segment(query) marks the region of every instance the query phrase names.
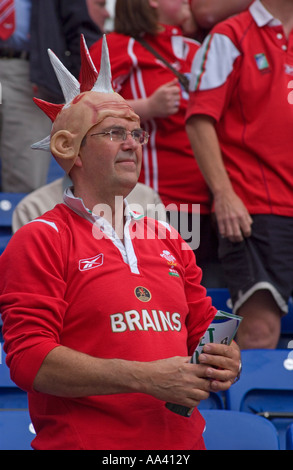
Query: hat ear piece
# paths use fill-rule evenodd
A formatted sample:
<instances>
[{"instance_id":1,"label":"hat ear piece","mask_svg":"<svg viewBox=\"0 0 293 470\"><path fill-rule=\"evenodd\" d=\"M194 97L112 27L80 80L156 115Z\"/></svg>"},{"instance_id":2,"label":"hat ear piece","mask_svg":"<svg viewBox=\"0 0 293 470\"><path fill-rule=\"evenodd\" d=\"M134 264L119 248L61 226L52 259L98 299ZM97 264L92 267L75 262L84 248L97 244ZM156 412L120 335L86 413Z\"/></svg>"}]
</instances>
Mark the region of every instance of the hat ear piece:
<instances>
[{"instance_id":1,"label":"hat ear piece","mask_svg":"<svg viewBox=\"0 0 293 470\"><path fill-rule=\"evenodd\" d=\"M72 133L66 130L58 130L51 138L51 151L53 155L59 158L68 159L72 159L76 157L78 153L75 149L75 141L74 137Z\"/></svg>"},{"instance_id":2,"label":"hat ear piece","mask_svg":"<svg viewBox=\"0 0 293 470\"><path fill-rule=\"evenodd\" d=\"M64 170L68 173L74 164L74 162L78 155L79 150L79 146L76 137L70 132L66 130L60 130L52 135L50 148L53 155L57 160L58 158L58 163L62 166Z\"/></svg>"}]
</instances>

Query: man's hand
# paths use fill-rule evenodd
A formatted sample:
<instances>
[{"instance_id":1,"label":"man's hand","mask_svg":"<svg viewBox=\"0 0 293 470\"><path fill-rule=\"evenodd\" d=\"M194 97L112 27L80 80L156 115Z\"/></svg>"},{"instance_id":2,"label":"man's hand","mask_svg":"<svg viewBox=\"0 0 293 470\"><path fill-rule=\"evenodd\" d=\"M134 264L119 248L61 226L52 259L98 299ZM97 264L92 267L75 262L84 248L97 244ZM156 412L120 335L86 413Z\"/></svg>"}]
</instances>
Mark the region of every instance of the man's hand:
<instances>
[{"instance_id":1,"label":"man's hand","mask_svg":"<svg viewBox=\"0 0 293 470\"><path fill-rule=\"evenodd\" d=\"M190 363L190 357L174 357L143 364L143 391L163 401L175 403L192 408L198 405L200 401L208 398L210 390L210 383L207 372L209 367L205 365Z\"/></svg>"},{"instance_id":2,"label":"man's hand","mask_svg":"<svg viewBox=\"0 0 293 470\"><path fill-rule=\"evenodd\" d=\"M241 242L244 237L249 237L251 234L252 219L241 199L232 191L224 190L220 194L214 195L214 206L220 235L227 238L232 242Z\"/></svg>"},{"instance_id":3,"label":"man's hand","mask_svg":"<svg viewBox=\"0 0 293 470\"><path fill-rule=\"evenodd\" d=\"M167 117L178 112L180 104L181 96L180 88L178 79L176 77L175 79L161 86L148 98L150 111L149 110L149 114L153 117L162 118Z\"/></svg>"},{"instance_id":4,"label":"man's hand","mask_svg":"<svg viewBox=\"0 0 293 470\"><path fill-rule=\"evenodd\" d=\"M217 392L227 390L234 382L239 372L241 357L239 347L233 342L230 346L219 344L210 343L204 346L202 354L199 355L199 364L190 364L190 357L174 357L144 364L144 378L146 387L145 392L159 399L164 401L178 404L192 408L198 405L200 401L208 398L211 391Z\"/></svg>"},{"instance_id":5,"label":"man's hand","mask_svg":"<svg viewBox=\"0 0 293 470\"><path fill-rule=\"evenodd\" d=\"M227 390L234 382L240 372L241 358L240 349L234 341L230 346L220 344L210 343L204 346L202 354L200 354L198 359L200 363L208 365L206 373L210 380L210 390L215 392Z\"/></svg>"}]
</instances>

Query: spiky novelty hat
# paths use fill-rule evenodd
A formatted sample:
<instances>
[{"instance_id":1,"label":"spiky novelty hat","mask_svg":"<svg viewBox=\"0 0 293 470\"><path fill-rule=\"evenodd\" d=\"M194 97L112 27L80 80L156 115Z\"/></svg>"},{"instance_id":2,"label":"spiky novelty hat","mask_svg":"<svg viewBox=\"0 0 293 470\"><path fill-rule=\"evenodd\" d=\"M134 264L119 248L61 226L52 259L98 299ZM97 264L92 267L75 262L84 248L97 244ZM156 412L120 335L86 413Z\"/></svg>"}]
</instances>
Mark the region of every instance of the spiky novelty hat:
<instances>
[{"instance_id":1,"label":"spiky novelty hat","mask_svg":"<svg viewBox=\"0 0 293 470\"><path fill-rule=\"evenodd\" d=\"M100 69L99 74L92 61L83 34L81 40L81 83L71 74L51 50L48 50L49 56L65 98L65 104L52 104L34 97L34 101L51 120L53 124L51 134L41 141L34 144L31 148L50 151L60 165L68 174L71 169L78 155L81 143L88 131L107 117L117 117L139 122L139 118L123 98L113 90L111 80L111 69L107 44L105 35L103 39Z\"/></svg>"}]
</instances>

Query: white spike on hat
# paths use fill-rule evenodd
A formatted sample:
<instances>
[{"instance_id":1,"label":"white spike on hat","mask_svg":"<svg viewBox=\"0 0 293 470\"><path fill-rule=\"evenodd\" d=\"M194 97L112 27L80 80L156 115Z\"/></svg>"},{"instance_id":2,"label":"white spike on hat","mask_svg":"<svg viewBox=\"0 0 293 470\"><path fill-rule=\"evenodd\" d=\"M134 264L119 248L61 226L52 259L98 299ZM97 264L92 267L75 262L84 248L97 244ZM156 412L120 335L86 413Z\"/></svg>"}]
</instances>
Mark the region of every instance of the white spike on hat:
<instances>
[{"instance_id":1,"label":"white spike on hat","mask_svg":"<svg viewBox=\"0 0 293 470\"><path fill-rule=\"evenodd\" d=\"M45 112L50 119L54 122L57 116L63 108L70 106L72 100L78 96L81 92L88 91L92 91L104 93L114 93L112 82L111 68L107 43L105 34L103 37L102 46L102 53L99 74L94 65L83 35L81 37L81 59L82 63L81 70L81 75L82 79L80 83L68 70L51 50L48 50L49 57L65 98L65 104L58 105L34 98L35 103ZM50 151L50 136L47 137L31 146L30 148Z\"/></svg>"}]
</instances>

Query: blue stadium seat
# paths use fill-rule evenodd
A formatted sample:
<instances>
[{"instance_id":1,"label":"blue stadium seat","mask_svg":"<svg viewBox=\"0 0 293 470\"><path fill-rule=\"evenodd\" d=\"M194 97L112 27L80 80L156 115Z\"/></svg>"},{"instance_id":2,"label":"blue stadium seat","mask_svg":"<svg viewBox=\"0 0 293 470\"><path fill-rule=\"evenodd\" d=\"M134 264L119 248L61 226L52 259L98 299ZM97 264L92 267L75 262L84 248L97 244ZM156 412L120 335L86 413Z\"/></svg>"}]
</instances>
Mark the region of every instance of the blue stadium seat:
<instances>
[{"instance_id":1,"label":"blue stadium seat","mask_svg":"<svg viewBox=\"0 0 293 470\"><path fill-rule=\"evenodd\" d=\"M64 176L64 172L53 156L52 156L48 171L47 180L46 182L47 184L52 182L59 178L63 177Z\"/></svg>"},{"instance_id":2,"label":"blue stadium seat","mask_svg":"<svg viewBox=\"0 0 293 470\"><path fill-rule=\"evenodd\" d=\"M12 219L12 214L16 206L20 201L22 199L28 194L24 193L14 193L0 192L0 223L1 227L11 227Z\"/></svg>"},{"instance_id":3,"label":"blue stadium seat","mask_svg":"<svg viewBox=\"0 0 293 470\"><path fill-rule=\"evenodd\" d=\"M285 449L286 433L286 428L293 420L293 351L287 349L265 350L242 350L242 356L243 368L240 380L229 389L226 393L226 403L227 409L255 414L266 417L275 426L278 431L281 449Z\"/></svg>"},{"instance_id":4,"label":"blue stadium seat","mask_svg":"<svg viewBox=\"0 0 293 470\"><path fill-rule=\"evenodd\" d=\"M4 411L0 411L0 450L32 450L31 443L35 436L35 432L32 424L30 418L28 410L6 410Z\"/></svg>"},{"instance_id":5,"label":"blue stadium seat","mask_svg":"<svg viewBox=\"0 0 293 470\"><path fill-rule=\"evenodd\" d=\"M0 192L0 255L4 250L11 237L12 233L12 215L15 208L18 203L26 194L24 193L10 193Z\"/></svg>"},{"instance_id":6,"label":"blue stadium seat","mask_svg":"<svg viewBox=\"0 0 293 470\"><path fill-rule=\"evenodd\" d=\"M226 288L208 288L207 291L207 295L211 297L213 305L219 310L221 310L228 313L232 313L232 307L230 295L229 290Z\"/></svg>"},{"instance_id":7,"label":"blue stadium seat","mask_svg":"<svg viewBox=\"0 0 293 470\"><path fill-rule=\"evenodd\" d=\"M198 406L198 409L202 410L203 409L217 409L222 410L220 409L225 409L224 396L220 393L211 392L209 398L205 400L202 400Z\"/></svg>"},{"instance_id":8,"label":"blue stadium seat","mask_svg":"<svg viewBox=\"0 0 293 470\"><path fill-rule=\"evenodd\" d=\"M288 427L286 433L286 450L293 450L293 420L292 422Z\"/></svg>"},{"instance_id":9,"label":"blue stadium seat","mask_svg":"<svg viewBox=\"0 0 293 470\"><path fill-rule=\"evenodd\" d=\"M28 409L28 402L27 393L20 389L15 384L11 379L9 369L5 361L6 355L3 349L3 343L0 343L0 410L7 409Z\"/></svg>"},{"instance_id":10,"label":"blue stadium seat","mask_svg":"<svg viewBox=\"0 0 293 470\"><path fill-rule=\"evenodd\" d=\"M281 324L281 332L279 344L278 343L278 348L288 348L286 347L292 348L293 342L293 300L291 296L288 303L288 314L282 317Z\"/></svg>"},{"instance_id":11,"label":"blue stadium seat","mask_svg":"<svg viewBox=\"0 0 293 470\"><path fill-rule=\"evenodd\" d=\"M206 427L203 435L207 450L280 450L278 436L275 427L269 421L262 417L243 412L224 410L200 410L206 422Z\"/></svg>"}]
</instances>

